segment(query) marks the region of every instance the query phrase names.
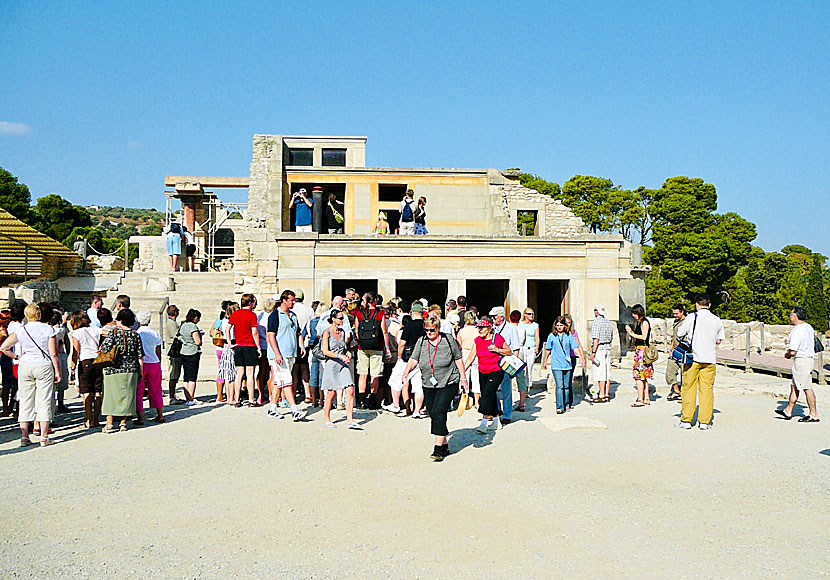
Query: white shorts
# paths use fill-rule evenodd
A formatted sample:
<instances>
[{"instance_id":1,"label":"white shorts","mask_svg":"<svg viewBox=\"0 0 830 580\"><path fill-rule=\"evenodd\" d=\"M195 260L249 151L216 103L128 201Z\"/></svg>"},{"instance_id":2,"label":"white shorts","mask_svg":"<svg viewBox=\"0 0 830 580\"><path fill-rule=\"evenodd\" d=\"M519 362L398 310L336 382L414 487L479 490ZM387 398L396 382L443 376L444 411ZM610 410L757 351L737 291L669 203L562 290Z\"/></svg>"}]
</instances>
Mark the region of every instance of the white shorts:
<instances>
[{"instance_id":1,"label":"white shorts","mask_svg":"<svg viewBox=\"0 0 830 580\"><path fill-rule=\"evenodd\" d=\"M793 359L792 374L792 384L799 389L813 389L812 377L812 373L814 369L814 359L809 357L798 357Z\"/></svg>"},{"instance_id":2,"label":"white shorts","mask_svg":"<svg viewBox=\"0 0 830 580\"><path fill-rule=\"evenodd\" d=\"M598 349L594 357L594 363L590 366L594 383L609 381L610 376L611 350L609 349Z\"/></svg>"},{"instance_id":3,"label":"white shorts","mask_svg":"<svg viewBox=\"0 0 830 580\"><path fill-rule=\"evenodd\" d=\"M296 226L296 232L309 233L313 233L312 225L307 225L303 226Z\"/></svg>"},{"instance_id":4,"label":"white shorts","mask_svg":"<svg viewBox=\"0 0 830 580\"><path fill-rule=\"evenodd\" d=\"M408 363L399 359L394 366L388 382L390 389L396 392L401 392L403 389L403 373ZM416 366L409 374L410 391L414 394L419 394L423 393L423 384L420 369Z\"/></svg>"},{"instance_id":5,"label":"white shorts","mask_svg":"<svg viewBox=\"0 0 830 580\"><path fill-rule=\"evenodd\" d=\"M481 394L479 376L479 369L477 359L466 372L468 383L470 387L473 394Z\"/></svg>"},{"instance_id":6,"label":"white shorts","mask_svg":"<svg viewBox=\"0 0 830 580\"><path fill-rule=\"evenodd\" d=\"M282 388L294 385L293 384L293 373L294 357L283 357L281 365L277 365L275 359L271 359L269 360L272 371L275 388Z\"/></svg>"}]
</instances>

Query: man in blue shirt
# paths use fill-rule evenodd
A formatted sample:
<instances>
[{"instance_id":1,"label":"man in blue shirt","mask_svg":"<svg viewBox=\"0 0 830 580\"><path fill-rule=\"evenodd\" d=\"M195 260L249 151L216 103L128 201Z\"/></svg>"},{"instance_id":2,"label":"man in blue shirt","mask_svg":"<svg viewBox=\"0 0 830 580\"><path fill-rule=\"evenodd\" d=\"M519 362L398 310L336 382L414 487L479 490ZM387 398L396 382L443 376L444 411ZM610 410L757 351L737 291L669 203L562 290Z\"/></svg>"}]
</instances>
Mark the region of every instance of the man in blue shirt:
<instances>
[{"instance_id":1,"label":"man in blue shirt","mask_svg":"<svg viewBox=\"0 0 830 580\"><path fill-rule=\"evenodd\" d=\"M267 344L267 354L271 368L273 389L270 395L271 403L268 410L268 415L281 420L282 416L278 412L277 402L280 389L291 407L292 418L295 422L304 419L307 414L307 410L300 410L296 404L293 385L293 365L299 349L301 354L305 354L305 348L301 337L296 315L291 311L296 297L294 291L286 290L281 293L279 307L273 310L268 319L266 336Z\"/></svg>"},{"instance_id":2,"label":"man in blue shirt","mask_svg":"<svg viewBox=\"0 0 830 580\"><path fill-rule=\"evenodd\" d=\"M308 198L306 189L302 188L292 195L292 205L295 209L295 231L312 233L312 214L313 198Z\"/></svg>"}]
</instances>

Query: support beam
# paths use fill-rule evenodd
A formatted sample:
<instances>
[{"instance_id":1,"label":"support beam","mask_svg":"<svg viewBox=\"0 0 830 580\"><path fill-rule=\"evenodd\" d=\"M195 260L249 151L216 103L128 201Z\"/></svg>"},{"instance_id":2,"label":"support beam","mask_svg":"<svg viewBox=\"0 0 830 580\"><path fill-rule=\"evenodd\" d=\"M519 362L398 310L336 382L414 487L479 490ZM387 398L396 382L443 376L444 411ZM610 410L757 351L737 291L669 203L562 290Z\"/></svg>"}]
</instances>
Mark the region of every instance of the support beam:
<instances>
[{"instance_id":1,"label":"support beam","mask_svg":"<svg viewBox=\"0 0 830 580\"><path fill-rule=\"evenodd\" d=\"M199 176L165 176L165 187L174 187L179 183L191 183L195 182L201 184L203 188L248 188L250 179L247 177L221 177Z\"/></svg>"}]
</instances>

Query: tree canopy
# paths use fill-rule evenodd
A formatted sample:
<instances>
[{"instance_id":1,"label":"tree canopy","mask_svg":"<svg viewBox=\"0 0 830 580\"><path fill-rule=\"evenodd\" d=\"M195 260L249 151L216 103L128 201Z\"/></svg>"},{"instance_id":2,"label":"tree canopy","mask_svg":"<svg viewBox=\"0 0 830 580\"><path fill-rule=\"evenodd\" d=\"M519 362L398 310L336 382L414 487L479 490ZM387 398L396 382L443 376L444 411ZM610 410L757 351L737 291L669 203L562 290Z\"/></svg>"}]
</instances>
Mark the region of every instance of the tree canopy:
<instances>
[{"instance_id":1,"label":"tree canopy","mask_svg":"<svg viewBox=\"0 0 830 580\"><path fill-rule=\"evenodd\" d=\"M8 171L0 167L0 207L1 207L16 217L28 223L31 210L30 206L31 200L31 195L28 188L25 184L19 183L17 178Z\"/></svg>"}]
</instances>

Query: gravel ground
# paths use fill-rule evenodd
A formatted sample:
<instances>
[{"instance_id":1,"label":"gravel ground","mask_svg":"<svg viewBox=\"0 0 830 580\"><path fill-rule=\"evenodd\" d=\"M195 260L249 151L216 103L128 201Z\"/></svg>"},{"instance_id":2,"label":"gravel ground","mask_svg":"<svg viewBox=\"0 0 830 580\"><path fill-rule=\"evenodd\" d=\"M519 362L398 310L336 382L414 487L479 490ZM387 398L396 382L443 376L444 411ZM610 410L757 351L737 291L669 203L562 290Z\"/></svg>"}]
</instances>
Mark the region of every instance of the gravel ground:
<instances>
[{"instance_id":1,"label":"gravel ground","mask_svg":"<svg viewBox=\"0 0 830 580\"><path fill-rule=\"evenodd\" d=\"M18 449L18 433L8 418L0 422L0 463L5 482L1 492L0 578L463 578L722 578L827 577L830 555L826 549L830 471L830 415L819 425L775 419L776 392L786 392L786 380L720 371L713 431L673 429L679 405L658 397L649 408L630 408L634 395L628 371L614 371L623 384L610 404L578 404L572 413L556 417L552 397L535 392L526 414L496 434L476 435L477 413L450 417L452 455L442 463L431 463L429 422L363 412L365 432L346 431L342 413L334 413L339 429L323 429L321 412L302 423L269 419L262 410L206 405L187 411L178 406L168 422L109 435L59 426L52 447ZM826 398L827 387L818 387L820 411ZM79 401L69 400L78 418Z\"/></svg>"}]
</instances>

